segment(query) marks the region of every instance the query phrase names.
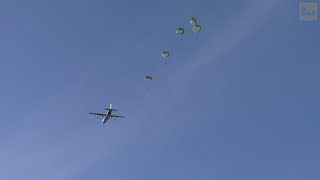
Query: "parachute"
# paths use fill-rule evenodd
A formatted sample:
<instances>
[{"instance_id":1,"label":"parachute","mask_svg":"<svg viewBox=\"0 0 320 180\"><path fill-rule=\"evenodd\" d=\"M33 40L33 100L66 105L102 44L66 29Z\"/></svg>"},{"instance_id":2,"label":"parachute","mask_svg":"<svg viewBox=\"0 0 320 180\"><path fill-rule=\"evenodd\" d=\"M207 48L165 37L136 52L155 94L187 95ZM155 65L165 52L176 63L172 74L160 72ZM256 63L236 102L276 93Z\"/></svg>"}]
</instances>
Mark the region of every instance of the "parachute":
<instances>
[{"instance_id":1,"label":"parachute","mask_svg":"<svg viewBox=\"0 0 320 180\"><path fill-rule=\"evenodd\" d=\"M181 35L185 34L184 33L184 29L183 28L179 28L176 30L176 34Z\"/></svg>"},{"instance_id":2,"label":"parachute","mask_svg":"<svg viewBox=\"0 0 320 180\"><path fill-rule=\"evenodd\" d=\"M197 22L196 18L192 18L189 20L191 25L194 26L198 23Z\"/></svg>"},{"instance_id":3,"label":"parachute","mask_svg":"<svg viewBox=\"0 0 320 180\"><path fill-rule=\"evenodd\" d=\"M176 30L176 34L177 34L181 36L181 40L183 40L182 35L183 37L184 31L184 29L183 28L179 28Z\"/></svg>"},{"instance_id":4,"label":"parachute","mask_svg":"<svg viewBox=\"0 0 320 180\"><path fill-rule=\"evenodd\" d=\"M163 51L161 55L162 55L163 58L165 58L169 56L170 55L169 51Z\"/></svg>"},{"instance_id":5,"label":"parachute","mask_svg":"<svg viewBox=\"0 0 320 180\"><path fill-rule=\"evenodd\" d=\"M199 32L201 30L201 26L197 24L198 25L194 25L192 28L193 31L195 32Z\"/></svg>"},{"instance_id":6,"label":"parachute","mask_svg":"<svg viewBox=\"0 0 320 180\"><path fill-rule=\"evenodd\" d=\"M162 55L163 58L166 58L170 56L170 55L169 51L163 51L161 55ZM166 65L167 63L167 61L165 60Z\"/></svg>"},{"instance_id":7,"label":"parachute","mask_svg":"<svg viewBox=\"0 0 320 180\"><path fill-rule=\"evenodd\" d=\"M147 81L151 81L153 79L152 76L148 75L146 75L144 79ZM148 86L147 89L147 96L149 96L149 91L150 91Z\"/></svg>"},{"instance_id":8,"label":"parachute","mask_svg":"<svg viewBox=\"0 0 320 180\"><path fill-rule=\"evenodd\" d=\"M152 80L152 76L147 75L147 77L146 75L144 79L147 80Z\"/></svg>"}]
</instances>

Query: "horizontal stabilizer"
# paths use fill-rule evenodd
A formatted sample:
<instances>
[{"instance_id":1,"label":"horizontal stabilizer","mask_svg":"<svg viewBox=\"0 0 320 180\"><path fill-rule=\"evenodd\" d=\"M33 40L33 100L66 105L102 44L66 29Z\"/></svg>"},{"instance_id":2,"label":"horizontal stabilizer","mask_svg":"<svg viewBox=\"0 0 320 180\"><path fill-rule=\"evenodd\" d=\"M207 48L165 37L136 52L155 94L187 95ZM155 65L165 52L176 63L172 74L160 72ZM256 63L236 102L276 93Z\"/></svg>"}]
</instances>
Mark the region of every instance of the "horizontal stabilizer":
<instances>
[{"instance_id":1,"label":"horizontal stabilizer","mask_svg":"<svg viewBox=\"0 0 320 180\"><path fill-rule=\"evenodd\" d=\"M108 110L117 111L119 110L115 109L105 108L105 110Z\"/></svg>"}]
</instances>

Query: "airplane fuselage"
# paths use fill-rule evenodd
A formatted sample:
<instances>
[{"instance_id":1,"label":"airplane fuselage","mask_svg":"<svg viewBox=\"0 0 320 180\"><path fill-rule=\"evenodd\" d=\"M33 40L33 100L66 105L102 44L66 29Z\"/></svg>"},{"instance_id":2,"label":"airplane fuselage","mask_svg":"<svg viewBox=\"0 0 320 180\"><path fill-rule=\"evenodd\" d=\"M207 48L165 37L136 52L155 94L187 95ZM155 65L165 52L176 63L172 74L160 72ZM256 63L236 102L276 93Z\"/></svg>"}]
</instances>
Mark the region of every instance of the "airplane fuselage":
<instances>
[{"instance_id":1,"label":"airplane fuselage","mask_svg":"<svg viewBox=\"0 0 320 180\"><path fill-rule=\"evenodd\" d=\"M102 120L102 123L105 123L110 119L112 111L111 109L109 110L108 111L106 115Z\"/></svg>"}]
</instances>

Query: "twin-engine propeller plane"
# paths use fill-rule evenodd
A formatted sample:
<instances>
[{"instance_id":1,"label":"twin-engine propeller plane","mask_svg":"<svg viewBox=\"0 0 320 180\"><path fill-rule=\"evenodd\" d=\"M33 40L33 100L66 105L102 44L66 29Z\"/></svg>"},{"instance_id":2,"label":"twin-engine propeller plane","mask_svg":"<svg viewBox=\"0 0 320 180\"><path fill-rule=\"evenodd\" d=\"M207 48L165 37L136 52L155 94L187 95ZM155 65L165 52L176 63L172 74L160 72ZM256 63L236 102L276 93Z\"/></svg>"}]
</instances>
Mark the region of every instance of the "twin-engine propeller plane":
<instances>
[{"instance_id":1,"label":"twin-engine propeller plane","mask_svg":"<svg viewBox=\"0 0 320 180\"><path fill-rule=\"evenodd\" d=\"M106 114L94 113L90 112L89 114L95 115L97 118L101 118L102 122L102 123L106 123L110 118L115 118L113 119L120 118L126 118L123 116L112 115L113 110L114 111L119 111L115 109L112 109L112 104L110 104L109 108L105 108L106 112Z\"/></svg>"}]
</instances>

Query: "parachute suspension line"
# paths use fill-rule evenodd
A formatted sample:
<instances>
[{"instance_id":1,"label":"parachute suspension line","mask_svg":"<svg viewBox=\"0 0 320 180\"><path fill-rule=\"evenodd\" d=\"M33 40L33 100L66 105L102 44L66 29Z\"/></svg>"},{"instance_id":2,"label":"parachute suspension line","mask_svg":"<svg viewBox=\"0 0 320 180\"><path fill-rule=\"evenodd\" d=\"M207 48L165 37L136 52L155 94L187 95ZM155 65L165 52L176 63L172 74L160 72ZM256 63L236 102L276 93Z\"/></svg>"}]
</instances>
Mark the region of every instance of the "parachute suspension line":
<instances>
[{"instance_id":1,"label":"parachute suspension line","mask_svg":"<svg viewBox=\"0 0 320 180\"><path fill-rule=\"evenodd\" d=\"M147 88L147 96L149 96L150 95L149 88L148 86Z\"/></svg>"},{"instance_id":2,"label":"parachute suspension line","mask_svg":"<svg viewBox=\"0 0 320 180\"><path fill-rule=\"evenodd\" d=\"M199 37L198 33L193 33L194 35L194 39L197 40L199 39Z\"/></svg>"}]
</instances>

